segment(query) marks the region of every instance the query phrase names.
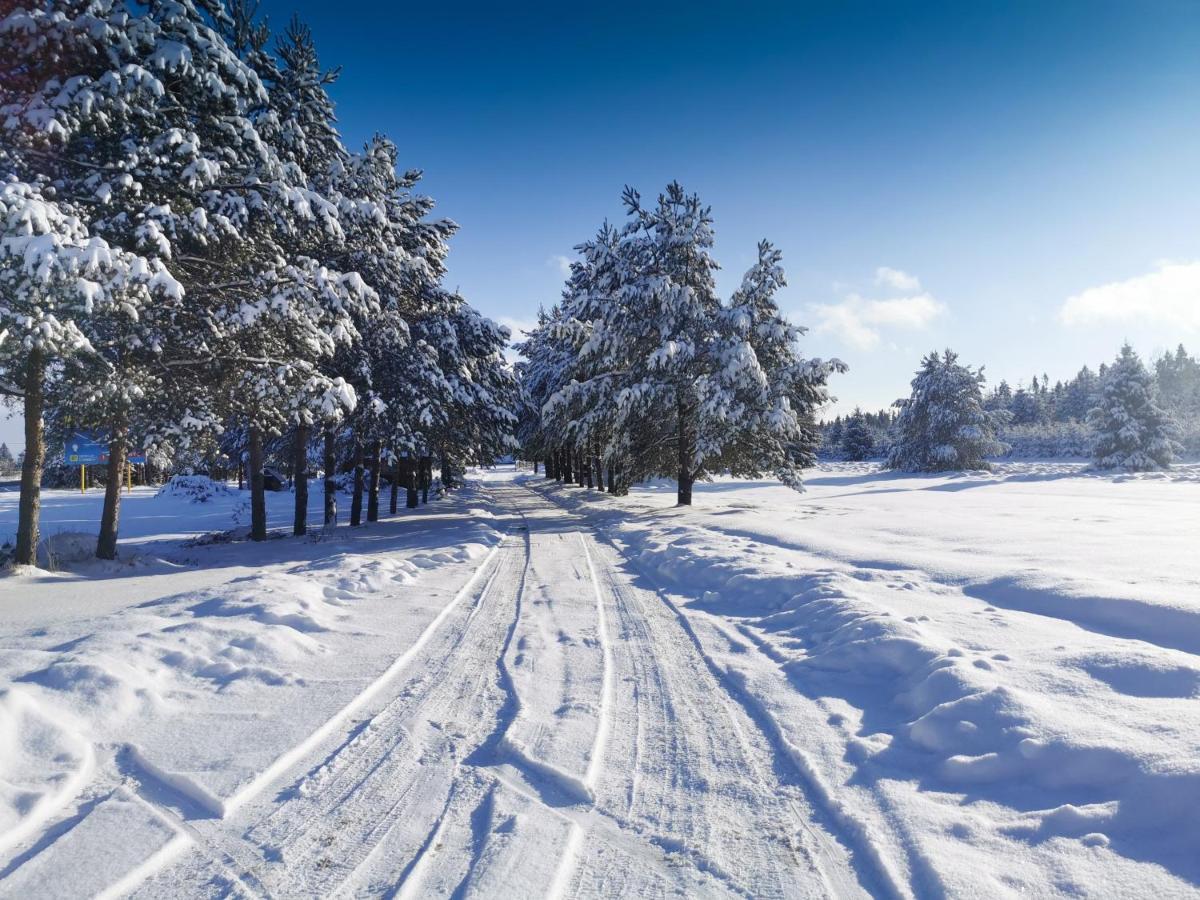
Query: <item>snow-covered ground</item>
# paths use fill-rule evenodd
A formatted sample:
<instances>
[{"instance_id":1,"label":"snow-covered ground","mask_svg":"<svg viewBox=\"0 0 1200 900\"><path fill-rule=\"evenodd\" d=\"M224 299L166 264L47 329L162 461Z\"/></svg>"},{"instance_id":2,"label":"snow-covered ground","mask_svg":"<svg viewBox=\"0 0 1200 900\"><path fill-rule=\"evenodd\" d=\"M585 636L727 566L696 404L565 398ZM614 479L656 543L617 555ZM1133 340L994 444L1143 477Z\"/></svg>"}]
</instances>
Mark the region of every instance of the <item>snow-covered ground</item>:
<instances>
[{"instance_id":1,"label":"snow-covered ground","mask_svg":"<svg viewBox=\"0 0 1200 900\"><path fill-rule=\"evenodd\" d=\"M1010 463L991 474L901 477L865 464L831 464L811 472L803 496L771 483L724 480L698 487L694 509L674 508L673 484L647 485L621 500L506 470L483 473L451 497L362 529L297 540L187 544L187 536L231 527L237 495L197 504L135 492L122 515L123 561L0 579L0 896L327 896L334 893L400 896L1005 896L1168 896L1200 894L1200 511L1200 465L1157 476L1103 477L1071 463ZM50 491L46 500L47 533L94 529L100 497ZM16 497L0 494L0 534L12 528ZM286 526L290 495L273 495L272 524Z\"/></svg>"}]
</instances>

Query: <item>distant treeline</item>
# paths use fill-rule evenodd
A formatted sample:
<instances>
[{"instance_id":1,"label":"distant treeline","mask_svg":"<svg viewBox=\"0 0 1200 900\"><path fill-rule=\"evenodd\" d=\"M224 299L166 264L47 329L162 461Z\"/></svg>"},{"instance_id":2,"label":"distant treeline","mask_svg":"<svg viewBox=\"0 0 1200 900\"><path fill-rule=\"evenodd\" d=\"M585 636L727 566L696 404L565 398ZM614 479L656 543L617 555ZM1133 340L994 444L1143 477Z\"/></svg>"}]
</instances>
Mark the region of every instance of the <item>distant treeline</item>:
<instances>
[{"instance_id":1,"label":"distant treeline","mask_svg":"<svg viewBox=\"0 0 1200 900\"><path fill-rule=\"evenodd\" d=\"M1098 406L1105 377L1109 374L1110 364L1103 361L1095 370L1085 364L1072 379L1052 382L1048 374L1033 375L1027 383L1014 388L1004 379L984 393L984 409L998 414L998 438L1007 446L1004 458L1085 458L1091 455L1097 437L1094 427L1088 423L1089 413ZM1200 360L1180 344L1174 352L1165 352L1149 365L1159 405L1170 414L1179 428L1178 439L1186 455L1200 455ZM897 408L869 412L860 409L821 422L820 457L828 459L885 459L896 438Z\"/></svg>"}]
</instances>

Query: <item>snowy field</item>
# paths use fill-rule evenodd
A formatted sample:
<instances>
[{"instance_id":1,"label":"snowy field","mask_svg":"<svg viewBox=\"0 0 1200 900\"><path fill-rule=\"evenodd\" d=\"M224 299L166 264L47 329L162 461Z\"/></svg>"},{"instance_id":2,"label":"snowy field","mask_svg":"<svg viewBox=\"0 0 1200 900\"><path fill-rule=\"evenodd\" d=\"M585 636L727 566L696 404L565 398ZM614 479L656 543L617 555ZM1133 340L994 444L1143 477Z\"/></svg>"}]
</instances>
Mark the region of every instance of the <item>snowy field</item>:
<instances>
[{"instance_id":1,"label":"snowy field","mask_svg":"<svg viewBox=\"0 0 1200 900\"><path fill-rule=\"evenodd\" d=\"M262 544L194 542L196 536L233 527L243 494L194 503L136 490L123 508L121 562L57 562L61 570L0 579L0 896L803 896L1186 896L1200 891L1200 464L1157 475L1099 476L1071 463L1010 463L991 474L919 476L879 473L873 464L832 464L810 472L804 496L771 483L724 480L698 487L695 508L675 508L674 484L644 486L621 500L502 469L479 474L454 496L362 529ZM101 495L54 490L45 494L45 533L95 530ZM290 494L267 495L272 528L290 524ZM0 536L13 530L17 494L0 492Z\"/></svg>"}]
</instances>

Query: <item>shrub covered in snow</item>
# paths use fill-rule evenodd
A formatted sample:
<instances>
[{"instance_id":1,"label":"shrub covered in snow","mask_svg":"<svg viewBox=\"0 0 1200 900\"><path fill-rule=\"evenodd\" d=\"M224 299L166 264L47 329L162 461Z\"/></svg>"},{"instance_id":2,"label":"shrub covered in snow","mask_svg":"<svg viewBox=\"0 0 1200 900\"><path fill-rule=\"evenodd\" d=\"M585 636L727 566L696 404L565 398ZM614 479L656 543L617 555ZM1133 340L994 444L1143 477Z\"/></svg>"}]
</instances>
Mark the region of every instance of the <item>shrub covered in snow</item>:
<instances>
[{"instance_id":1,"label":"shrub covered in snow","mask_svg":"<svg viewBox=\"0 0 1200 900\"><path fill-rule=\"evenodd\" d=\"M190 503L205 503L214 499L232 496L234 492L224 483L213 481L210 477L202 475L175 475L157 492L156 497L165 497L181 499Z\"/></svg>"},{"instance_id":2,"label":"shrub covered in snow","mask_svg":"<svg viewBox=\"0 0 1200 900\"><path fill-rule=\"evenodd\" d=\"M956 353L947 349L942 355L934 351L923 360L921 369L912 383L911 398L897 402L901 410L896 424L897 438L888 455L887 466L893 469L922 472L989 468L986 458L1004 452L1005 446L994 437L1001 417L983 408L982 386L985 380L982 372L959 363Z\"/></svg>"}]
</instances>

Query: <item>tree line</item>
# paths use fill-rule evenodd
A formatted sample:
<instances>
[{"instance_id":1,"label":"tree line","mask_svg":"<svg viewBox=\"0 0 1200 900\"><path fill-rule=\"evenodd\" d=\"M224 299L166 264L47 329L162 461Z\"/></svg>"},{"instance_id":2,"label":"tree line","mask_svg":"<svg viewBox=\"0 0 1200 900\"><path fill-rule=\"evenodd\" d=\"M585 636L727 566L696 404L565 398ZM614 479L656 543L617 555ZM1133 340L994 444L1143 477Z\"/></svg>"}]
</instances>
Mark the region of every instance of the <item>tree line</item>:
<instances>
[{"instance_id":1,"label":"tree line","mask_svg":"<svg viewBox=\"0 0 1200 900\"><path fill-rule=\"evenodd\" d=\"M869 414L857 409L850 415L822 423L823 450L854 461L882 456L889 467L919 471L986 467L988 458L1011 452L1013 443L1039 432L1068 436L1071 454L1089 454L1099 468L1145 470L1168 467L1183 449L1178 438L1200 425L1200 363L1181 345L1173 352L1163 354L1148 368L1127 343L1112 363L1102 363L1095 373L1085 365L1073 379L1051 385L1048 377L1033 377L1029 387L1012 390L1005 380L986 392L983 371L963 365L952 351L927 355L913 383L911 397L897 402L895 410Z\"/></svg>"},{"instance_id":2,"label":"tree line","mask_svg":"<svg viewBox=\"0 0 1200 900\"><path fill-rule=\"evenodd\" d=\"M177 0L140 6L119 0L0 2L0 319L0 392L24 409L26 448L22 464L16 563L34 563L47 429L60 437L76 430L104 434L108 449L107 481L97 552L104 559L116 555L121 476L130 447L147 447L161 460L245 452L251 493L251 538L265 539L264 446L283 446L295 458L295 533L305 533L310 452L317 449L325 471L325 522L337 519L335 473L346 467L356 472L350 522L377 517L381 472L411 486L428 479L436 455L446 481L459 466L510 450L518 385L501 354L510 335L442 284L453 222L432 217L433 201L416 191L421 171L400 169L394 143L379 134L353 153L341 141L328 89L339 73L321 67L310 30L297 20L277 36L257 15L253 0Z\"/></svg>"}]
</instances>

